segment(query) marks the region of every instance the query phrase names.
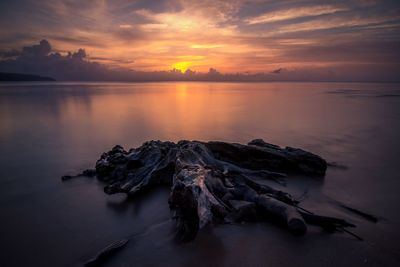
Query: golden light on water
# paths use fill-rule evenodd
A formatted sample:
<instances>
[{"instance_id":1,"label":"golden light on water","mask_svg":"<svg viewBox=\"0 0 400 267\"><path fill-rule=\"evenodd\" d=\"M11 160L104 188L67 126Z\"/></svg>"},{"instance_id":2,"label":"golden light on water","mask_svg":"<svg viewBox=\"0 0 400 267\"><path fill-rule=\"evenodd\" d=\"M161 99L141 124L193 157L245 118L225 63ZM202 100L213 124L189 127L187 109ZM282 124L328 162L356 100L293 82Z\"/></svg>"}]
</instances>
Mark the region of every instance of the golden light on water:
<instances>
[{"instance_id":1,"label":"golden light on water","mask_svg":"<svg viewBox=\"0 0 400 267\"><path fill-rule=\"evenodd\" d=\"M187 97L188 91L187 84L177 84L176 87L176 95L177 99L183 100Z\"/></svg>"}]
</instances>

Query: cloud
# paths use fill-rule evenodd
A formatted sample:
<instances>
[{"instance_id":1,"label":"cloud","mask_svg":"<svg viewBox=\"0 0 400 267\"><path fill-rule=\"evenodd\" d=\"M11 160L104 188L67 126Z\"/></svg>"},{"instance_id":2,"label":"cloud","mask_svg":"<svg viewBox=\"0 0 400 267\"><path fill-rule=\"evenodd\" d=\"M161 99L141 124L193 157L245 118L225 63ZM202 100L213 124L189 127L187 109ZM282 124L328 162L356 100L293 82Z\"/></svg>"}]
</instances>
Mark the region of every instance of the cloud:
<instances>
[{"instance_id":1,"label":"cloud","mask_svg":"<svg viewBox=\"0 0 400 267\"><path fill-rule=\"evenodd\" d=\"M350 17L333 17L317 19L305 22L288 25L279 28L278 33L287 33L294 32L311 31L324 30L331 29L344 28L365 27L373 25L377 25L390 23L394 21L398 20L398 17L382 16L376 17L368 16L370 17Z\"/></svg>"},{"instance_id":2,"label":"cloud","mask_svg":"<svg viewBox=\"0 0 400 267\"><path fill-rule=\"evenodd\" d=\"M0 4L0 55L3 63L7 58L7 66L19 64L21 70L38 71L50 69L61 79L82 77L77 74L66 76L73 70L55 71L68 64L72 69L79 68L90 76L94 69L107 69L108 76L116 68L123 69L122 73L128 69L145 72L166 71L181 63L181 69L190 68L194 71L207 73L210 67L216 68L222 73L232 72L269 73L282 67L286 71L275 76L282 77L295 68L331 67L352 62L357 64L347 70L355 74L363 64L392 68L399 54L392 48L400 42L400 1L343 0L331 1L303 0L296 1L288 0L277 1L267 0L161 0L157 1L141 0L98 0L82 1L76 0L44 1L26 0L2 0ZM50 40L51 49L44 44L29 46L24 53L22 47L41 39ZM45 58L36 63L29 59L38 56ZM53 68L43 68L45 64L58 66ZM79 52L80 47L85 49L86 56ZM113 72L113 77L121 77L119 73ZM55 59L57 51L62 58ZM35 69L33 64L42 66ZM23 59L26 63L24 69L22 63ZM71 51L70 59L67 52Z\"/></svg>"},{"instance_id":3,"label":"cloud","mask_svg":"<svg viewBox=\"0 0 400 267\"><path fill-rule=\"evenodd\" d=\"M144 9L157 13L174 12L178 12L182 10L184 8L179 0L154 0L150 1L146 0L137 0L139 1L135 1L132 5L135 9Z\"/></svg>"},{"instance_id":4,"label":"cloud","mask_svg":"<svg viewBox=\"0 0 400 267\"><path fill-rule=\"evenodd\" d=\"M86 51L83 49L79 49L78 51L73 53L71 56L71 58L80 60L84 60L85 59L87 55L86 56Z\"/></svg>"},{"instance_id":5,"label":"cloud","mask_svg":"<svg viewBox=\"0 0 400 267\"><path fill-rule=\"evenodd\" d=\"M22 53L23 55L40 56L47 56L51 51L51 47L50 43L46 40L41 40L39 44L25 47L23 47Z\"/></svg>"},{"instance_id":6,"label":"cloud","mask_svg":"<svg viewBox=\"0 0 400 267\"><path fill-rule=\"evenodd\" d=\"M129 24L123 24L119 25L120 28L125 29L129 29L133 28L133 26Z\"/></svg>"},{"instance_id":7,"label":"cloud","mask_svg":"<svg viewBox=\"0 0 400 267\"><path fill-rule=\"evenodd\" d=\"M9 51L5 51L0 53L0 58L7 59L7 58L22 57L44 57L48 55L51 51L51 47L50 43L46 40L41 40L39 44L30 46L27 46L23 47L21 51L14 49Z\"/></svg>"},{"instance_id":8,"label":"cloud","mask_svg":"<svg viewBox=\"0 0 400 267\"><path fill-rule=\"evenodd\" d=\"M342 7L331 5L318 5L316 6L311 6L296 8L287 9L276 11L268 12L261 15L255 17L249 18L245 20L247 24L255 24L276 22L280 21L289 20L297 18L309 17L322 15L331 14L342 11L346 11L349 9L346 7Z\"/></svg>"},{"instance_id":9,"label":"cloud","mask_svg":"<svg viewBox=\"0 0 400 267\"><path fill-rule=\"evenodd\" d=\"M285 69L281 68L277 68L279 69L276 69L272 71L271 72L271 73L276 74L282 73L281 72Z\"/></svg>"},{"instance_id":10,"label":"cloud","mask_svg":"<svg viewBox=\"0 0 400 267\"><path fill-rule=\"evenodd\" d=\"M0 58L4 58L2 59L9 58L13 58L21 55L21 51L19 51L14 49L12 50L1 52L0 53Z\"/></svg>"},{"instance_id":11,"label":"cloud","mask_svg":"<svg viewBox=\"0 0 400 267\"><path fill-rule=\"evenodd\" d=\"M96 75L108 73L109 69L105 66L97 63L88 61L86 52L83 48L75 52L68 52L65 56L57 52L53 52L50 44L47 40L43 40L38 44L29 46L25 46L20 50L14 50L1 53L0 67L0 71L5 72L25 73L50 76L59 80L80 80L93 79Z\"/></svg>"},{"instance_id":12,"label":"cloud","mask_svg":"<svg viewBox=\"0 0 400 267\"><path fill-rule=\"evenodd\" d=\"M293 68L279 67L266 72L247 72L244 68L236 73L222 73L214 68L209 68L208 72L198 72L187 69L190 64L180 70L176 69L169 71L135 71L120 67L113 68L109 65L93 62L84 49L80 48L76 51L63 54L51 50L51 45L47 40L43 40L38 44L24 47L20 50L13 50L0 53L0 72L10 72L34 74L53 77L58 80L89 81L173 81L177 80L190 81L399 81L398 70L400 66L400 62L396 61L376 63L365 63L359 64L350 62L332 66L323 66L311 65ZM310 49L316 53L323 53L331 48L311 47ZM181 56L180 60L201 60L201 56ZM292 50L293 57L306 51L300 50ZM388 44L384 50L388 49L395 51L396 45ZM258 61L262 62L266 59L254 57L253 62ZM365 46L365 51L372 49ZM96 58L102 60L106 58ZM116 62L121 61L116 58ZM353 53L350 49L349 53Z\"/></svg>"},{"instance_id":13,"label":"cloud","mask_svg":"<svg viewBox=\"0 0 400 267\"><path fill-rule=\"evenodd\" d=\"M142 42L147 40L148 35L146 31L139 27L135 25L131 25L125 24L123 25L119 25L119 27L112 32L112 36L117 38L116 42L117 41L133 44L131 43L135 42Z\"/></svg>"}]
</instances>

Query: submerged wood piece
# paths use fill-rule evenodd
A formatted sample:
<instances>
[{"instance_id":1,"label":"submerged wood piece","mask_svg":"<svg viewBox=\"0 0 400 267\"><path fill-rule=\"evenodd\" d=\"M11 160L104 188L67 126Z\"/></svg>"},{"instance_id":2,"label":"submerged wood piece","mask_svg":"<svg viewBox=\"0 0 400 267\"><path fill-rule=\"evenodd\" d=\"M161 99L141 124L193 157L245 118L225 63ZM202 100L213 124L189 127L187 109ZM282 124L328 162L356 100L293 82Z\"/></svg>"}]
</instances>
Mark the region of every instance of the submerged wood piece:
<instances>
[{"instance_id":1,"label":"submerged wood piece","mask_svg":"<svg viewBox=\"0 0 400 267\"><path fill-rule=\"evenodd\" d=\"M379 220L380 219L376 216L365 212L348 206L344 204L340 204L340 208L341 207L363 218L374 223L377 223Z\"/></svg>"},{"instance_id":2,"label":"submerged wood piece","mask_svg":"<svg viewBox=\"0 0 400 267\"><path fill-rule=\"evenodd\" d=\"M84 176L88 177L92 177L96 176L96 170L92 169L87 169L82 172L76 175L66 175L61 177L62 180L65 181L75 178L76 178Z\"/></svg>"},{"instance_id":3,"label":"submerged wood piece","mask_svg":"<svg viewBox=\"0 0 400 267\"><path fill-rule=\"evenodd\" d=\"M119 240L110 244L104 248L93 258L89 260L85 263L85 266L91 266L89 267L99 266L109 257L116 252L125 246L129 241L129 240L124 238L124 239Z\"/></svg>"},{"instance_id":4,"label":"submerged wood piece","mask_svg":"<svg viewBox=\"0 0 400 267\"><path fill-rule=\"evenodd\" d=\"M384 219L377 216L367 212L361 210L354 207L349 206L349 205L333 199L331 197L330 199L331 201L340 207L351 213L355 214L360 217L371 222L376 223L380 220Z\"/></svg>"},{"instance_id":5,"label":"submerged wood piece","mask_svg":"<svg viewBox=\"0 0 400 267\"><path fill-rule=\"evenodd\" d=\"M169 201L170 208L176 221L178 239L188 241L196 237L198 230L210 224L226 222L230 220L274 220L295 235L302 235L306 233L308 223L318 225L327 229L352 226L344 220L315 215L305 214L297 207L298 203L290 194L259 183L254 180L270 179L277 181L288 174L302 174L318 176L324 176L327 165L325 160L318 156L301 149L287 147L283 148L267 143L260 139L252 140L248 145L220 142L181 141L177 143L170 142L152 141L146 142L140 147L126 151L122 146L115 146L111 151L104 153L96 163L96 174L99 179L107 183L104 190L107 194L124 193L131 196L161 184L172 186Z\"/></svg>"}]
</instances>

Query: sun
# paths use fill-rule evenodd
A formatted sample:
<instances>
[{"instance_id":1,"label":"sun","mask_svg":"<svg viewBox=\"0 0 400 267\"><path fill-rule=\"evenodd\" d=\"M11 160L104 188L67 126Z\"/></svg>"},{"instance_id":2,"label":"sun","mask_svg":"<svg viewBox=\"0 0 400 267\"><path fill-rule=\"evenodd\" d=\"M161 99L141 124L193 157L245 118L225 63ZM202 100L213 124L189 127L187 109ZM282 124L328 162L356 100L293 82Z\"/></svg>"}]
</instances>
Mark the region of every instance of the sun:
<instances>
[{"instance_id":1,"label":"sun","mask_svg":"<svg viewBox=\"0 0 400 267\"><path fill-rule=\"evenodd\" d=\"M191 65L192 67L192 62L190 61L183 61L175 63L172 66L173 68L178 70L184 73L186 70L190 68Z\"/></svg>"}]
</instances>

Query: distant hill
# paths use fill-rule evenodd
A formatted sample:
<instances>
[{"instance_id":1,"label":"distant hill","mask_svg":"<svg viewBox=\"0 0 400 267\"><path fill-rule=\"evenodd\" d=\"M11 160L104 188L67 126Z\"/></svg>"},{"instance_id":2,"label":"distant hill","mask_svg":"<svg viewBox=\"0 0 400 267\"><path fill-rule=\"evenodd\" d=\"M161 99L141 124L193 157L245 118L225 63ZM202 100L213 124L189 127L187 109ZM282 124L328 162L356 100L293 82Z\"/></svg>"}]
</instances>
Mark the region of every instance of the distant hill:
<instances>
[{"instance_id":1,"label":"distant hill","mask_svg":"<svg viewBox=\"0 0 400 267\"><path fill-rule=\"evenodd\" d=\"M0 72L0 82L7 81L55 81L55 79L48 77L41 76L28 74L12 73L10 73Z\"/></svg>"}]
</instances>

